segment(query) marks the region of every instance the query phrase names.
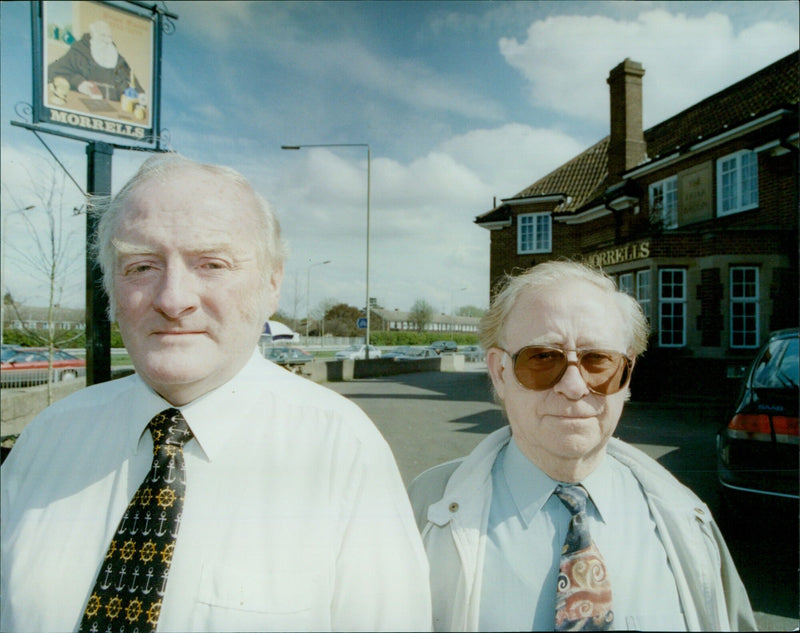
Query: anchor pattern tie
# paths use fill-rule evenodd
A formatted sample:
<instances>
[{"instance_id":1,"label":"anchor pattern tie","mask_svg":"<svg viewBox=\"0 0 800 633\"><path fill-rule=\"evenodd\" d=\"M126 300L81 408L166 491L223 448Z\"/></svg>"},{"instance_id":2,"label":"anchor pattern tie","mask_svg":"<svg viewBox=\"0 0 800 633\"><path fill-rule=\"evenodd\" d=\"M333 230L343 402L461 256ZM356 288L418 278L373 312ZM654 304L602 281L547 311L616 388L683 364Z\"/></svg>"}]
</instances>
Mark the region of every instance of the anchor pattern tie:
<instances>
[{"instance_id":1,"label":"anchor pattern tie","mask_svg":"<svg viewBox=\"0 0 800 633\"><path fill-rule=\"evenodd\" d=\"M588 493L581 485L563 486L559 485L554 492L570 512L572 516L562 552L557 584L555 627L556 631L584 630L589 631L609 630L613 620L611 585L603 559L590 535L586 512Z\"/></svg>"},{"instance_id":2,"label":"anchor pattern tie","mask_svg":"<svg viewBox=\"0 0 800 633\"><path fill-rule=\"evenodd\" d=\"M151 469L134 495L113 536L86 607L79 631L83 633L114 633L155 631L158 623L176 538L180 525L186 485L183 445L193 437L179 409L170 408L156 415L149 424L154 446L154 455Z\"/></svg>"}]
</instances>

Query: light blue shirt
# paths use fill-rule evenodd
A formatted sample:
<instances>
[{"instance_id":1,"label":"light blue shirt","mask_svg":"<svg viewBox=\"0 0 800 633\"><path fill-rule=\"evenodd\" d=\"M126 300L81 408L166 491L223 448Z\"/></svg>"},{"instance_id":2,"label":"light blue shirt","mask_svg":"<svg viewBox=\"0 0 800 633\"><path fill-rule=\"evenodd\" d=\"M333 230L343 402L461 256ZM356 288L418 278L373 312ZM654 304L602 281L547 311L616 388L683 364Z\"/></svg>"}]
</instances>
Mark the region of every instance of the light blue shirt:
<instances>
[{"instance_id":1,"label":"light blue shirt","mask_svg":"<svg viewBox=\"0 0 800 633\"><path fill-rule=\"evenodd\" d=\"M561 501L552 494L558 484L525 457L512 439L498 455L492 470L492 495L480 602L480 630L554 630L556 584L561 549L568 529L570 514ZM591 496L587 509L590 533L603 557L611 580L615 629L686 631L675 582L666 554L640 485L629 469L607 455L597 469L581 482Z\"/></svg>"}]
</instances>

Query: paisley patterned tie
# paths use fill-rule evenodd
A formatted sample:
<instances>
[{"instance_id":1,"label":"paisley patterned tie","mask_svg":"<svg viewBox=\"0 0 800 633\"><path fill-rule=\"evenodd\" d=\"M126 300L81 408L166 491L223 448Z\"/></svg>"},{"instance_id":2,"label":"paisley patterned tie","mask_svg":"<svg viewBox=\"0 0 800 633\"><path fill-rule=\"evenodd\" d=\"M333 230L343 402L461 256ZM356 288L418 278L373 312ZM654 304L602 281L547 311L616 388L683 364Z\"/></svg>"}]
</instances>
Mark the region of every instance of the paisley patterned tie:
<instances>
[{"instance_id":1,"label":"paisley patterned tie","mask_svg":"<svg viewBox=\"0 0 800 633\"><path fill-rule=\"evenodd\" d=\"M562 552L557 585L555 631L582 630L590 631L609 630L613 620L611 585L602 557L590 536L586 512L588 493L581 485L564 486L559 485L554 492L570 512L572 516Z\"/></svg>"},{"instance_id":2,"label":"paisley patterned tie","mask_svg":"<svg viewBox=\"0 0 800 633\"><path fill-rule=\"evenodd\" d=\"M86 633L131 632L156 631L177 533L180 526L185 490L185 469L183 457L183 445L193 437L179 409L170 408L156 415L149 424L154 446L154 455L151 469L134 495L113 536L86 607L79 631Z\"/></svg>"}]
</instances>

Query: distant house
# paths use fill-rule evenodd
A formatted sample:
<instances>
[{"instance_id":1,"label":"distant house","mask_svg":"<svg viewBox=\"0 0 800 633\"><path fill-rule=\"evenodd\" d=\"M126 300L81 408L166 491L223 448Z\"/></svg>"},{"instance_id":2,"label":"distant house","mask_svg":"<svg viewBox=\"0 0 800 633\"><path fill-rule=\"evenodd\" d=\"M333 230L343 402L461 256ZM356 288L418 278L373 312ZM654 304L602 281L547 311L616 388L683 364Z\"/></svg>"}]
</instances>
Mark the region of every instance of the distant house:
<instances>
[{"instance_id":1,"label":"distant house","mask_svg":"<svg viewBox=\"0 0 800 633\"><path fill-rule=\"evenodd\" d=\"M10 329L25 329L33 331L46 330L48 326L48 307L36 307L20 306L14 307L6 305L4 309L4 327ZM85 313L84 309L53 307L53 321L57 330L85 330Z\"/></svg>"},{"instance_id":2,"label":"distant house","mask_svg":"<svg viewBox=\"0 0 800 633\"><path fill-rule=\"evenodd\" d=\"M492 288L506 273L513 274L543 261L568 257L602 267L623 289L638 300L650 322L653 337L646 357L652 371L677 391L694 388L711 392L751 357L770 331L798 324L798 138L799 56L797 51L649 129L642 127L642 79L646 69L628 58L610 71L610 135L474 220L490 234L490 276Z\"/></svg>"},{"instance_id":3,"label":"distant house","mask_svg":"<svg viewBox=\"0 0 800 633\"><path fill-rule=\"evenodd\" d=\"M430 322L425 326L424 331L428 332L465 333L477 334L480 318L455 316L440 314L431 316ZM380 329L387 331L416 331L417 325L409 312L379 308L374 308L371 312L379 317Z\"/></svg>"}]
</instances>

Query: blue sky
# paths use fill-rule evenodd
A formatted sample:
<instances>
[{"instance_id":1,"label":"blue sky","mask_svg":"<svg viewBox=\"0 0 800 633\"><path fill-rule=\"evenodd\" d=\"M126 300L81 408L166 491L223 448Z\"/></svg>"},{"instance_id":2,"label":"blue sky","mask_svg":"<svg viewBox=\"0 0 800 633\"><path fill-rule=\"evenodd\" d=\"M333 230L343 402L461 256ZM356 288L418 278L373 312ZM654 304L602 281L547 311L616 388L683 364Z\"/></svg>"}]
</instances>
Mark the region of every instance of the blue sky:
<instances>
[{"instance_id":1,"label":"blue sky","mask_svg":"<svg viewBox=\"0 0 800 633\"><path fill-rule=\"evenodd\" d=\"M179 17L163 48L162 127L169 131L170 147L196 160L230 165L244 173L277 209L290 249L281 304L282 312L304 316L309 265L328 259L331 264L312 268L311 308L328 298L363 306L365 291L366 150L362 148L279 150L282 144L370 143L372 154L370 294L384 307L406 310L420 297L447 314L458 305L488 305L490 234L472 223L475 217L491 208L493 198L508 198L608 134L608 71L627 56L644 64L644 126L653 125L798 48L798 2L576 2L165 2ZM0 2L2 212L35 202L31 174L41 174L48 153L31 132L10 126L18 103L31 101L30 10L27 2ZM44 301L44 286L21 265L17 252L7 249L5 283L14 297L32 305ZM85 144L42 135L81 185L86 186ZM70 213L82 201L76 187L66 182L64 223L77 259L82 257L84 218ZM118 190L145 157L140 152L115 152L113 188ZM83 305L83 270L78 265L63 288L62 304ZM16 244L28 244L21 218L8 217L6 238Z\"/></svg>"}]
</instances>

